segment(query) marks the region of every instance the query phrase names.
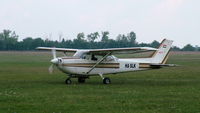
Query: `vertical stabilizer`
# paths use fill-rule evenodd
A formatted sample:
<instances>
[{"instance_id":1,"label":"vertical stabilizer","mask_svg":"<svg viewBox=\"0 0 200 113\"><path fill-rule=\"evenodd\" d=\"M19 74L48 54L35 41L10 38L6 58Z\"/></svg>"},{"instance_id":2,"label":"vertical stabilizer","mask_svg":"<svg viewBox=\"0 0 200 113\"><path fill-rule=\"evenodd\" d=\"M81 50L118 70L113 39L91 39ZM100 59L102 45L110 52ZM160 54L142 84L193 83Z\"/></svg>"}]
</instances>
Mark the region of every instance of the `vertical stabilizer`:
<instances>
[{"instance_id":1,"label":"vertical stabilizer","mask_svg":"<svg viewBox=\"0 0 200 113\"><path fill-rule=\"evenodd\" d=\"M169 54L173 41L171 40L164 39L161 43L157 51L153 53L155 54L152 55L152 63L154 63L165 64L168 58Z\"/></svg>"}]
</instances>

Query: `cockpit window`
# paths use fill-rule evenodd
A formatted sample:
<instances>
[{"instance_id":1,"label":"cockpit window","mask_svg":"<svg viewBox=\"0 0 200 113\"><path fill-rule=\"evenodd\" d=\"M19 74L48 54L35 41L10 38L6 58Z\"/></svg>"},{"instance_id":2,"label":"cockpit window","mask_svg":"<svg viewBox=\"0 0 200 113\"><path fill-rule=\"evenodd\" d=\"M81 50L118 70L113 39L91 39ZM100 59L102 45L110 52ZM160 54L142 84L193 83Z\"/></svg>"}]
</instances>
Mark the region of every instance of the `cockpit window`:
<instances>
[{"instance_id":1,"label":"cockpit window","mask_svg":"<svg viewBox=\"0 0 200 113\"><path fill-rule=\"evenodd\" d=\"M86 55L82 55L81 57L82 59L86 59Z\"/></svg>"},{"instance_id":2,"label":"cockpit window","mask_svg":"<svg viewBox=\"0 0 200 113\"><path fill-rule=\"evenodd\" d=\"M109 61L113 61L117 59L115 56L111 55L112 56L109 56L104 60Z\"/></svg>"}]
</instances>

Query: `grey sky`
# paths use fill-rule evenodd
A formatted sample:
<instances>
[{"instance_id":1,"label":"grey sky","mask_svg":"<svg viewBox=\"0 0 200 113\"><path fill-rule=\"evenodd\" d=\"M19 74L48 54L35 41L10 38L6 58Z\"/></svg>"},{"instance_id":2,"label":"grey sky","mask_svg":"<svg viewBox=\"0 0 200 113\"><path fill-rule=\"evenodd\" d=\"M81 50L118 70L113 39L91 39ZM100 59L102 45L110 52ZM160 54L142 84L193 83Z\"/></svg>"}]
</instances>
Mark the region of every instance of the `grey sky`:
<instances>
[{"instance_id":1,"label":"grey sky","mask_svg":"<svg viewBox=\"0 0 200 113\"><path fill-rule=\"evenodd\" d=\"M0 0L1 5L0 10L0 30L7 29L13 30L20 36L20 40L24 38L29 36L34 37L42 37L47 38L51 34L53 40L58 39L58 35L63 34L64 39L71 39L76 37L77 33L81 32L88 33L94 32L109 31L111 38L115 38L119 34L126 34L133 30L137 35L137 41L142 42L150 42L154 40L160 41L164 38L168 38L174 40L174 44L181 47L186 44L190 43L193 45L200 45L200 0L97 0L30 0Z\"/></svg>"}]
</instances>

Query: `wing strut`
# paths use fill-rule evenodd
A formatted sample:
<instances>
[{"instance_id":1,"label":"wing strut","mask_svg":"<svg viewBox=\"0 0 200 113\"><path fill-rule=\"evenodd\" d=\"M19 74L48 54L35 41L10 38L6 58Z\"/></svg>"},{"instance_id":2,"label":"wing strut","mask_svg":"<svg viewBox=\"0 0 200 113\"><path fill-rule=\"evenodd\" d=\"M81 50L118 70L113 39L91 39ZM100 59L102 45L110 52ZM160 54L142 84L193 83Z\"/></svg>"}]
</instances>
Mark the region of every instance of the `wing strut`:
<instances>
[{"instance_id":1,"label":"wing strut","mask_svg":"<svg viewBox=\"0 0 200 113\"><path fill-rule=\"evenodd\" d=\"M87 73L88 74L99 64L109 55L110 55L111 52L109 52L104 56L102 56L104 57L100 59L102 60L100 60L94 65L93 66Z\"/></svg>"}]
</instances>

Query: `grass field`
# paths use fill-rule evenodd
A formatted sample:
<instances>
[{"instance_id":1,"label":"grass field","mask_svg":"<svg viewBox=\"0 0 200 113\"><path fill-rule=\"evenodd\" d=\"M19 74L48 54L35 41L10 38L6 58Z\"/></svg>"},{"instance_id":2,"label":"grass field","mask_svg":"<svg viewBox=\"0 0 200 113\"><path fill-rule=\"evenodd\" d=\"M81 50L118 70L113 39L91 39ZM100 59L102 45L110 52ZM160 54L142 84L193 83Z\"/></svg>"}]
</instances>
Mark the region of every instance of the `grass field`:
<instances>
[{"instance_id":1,"label":"grass field","mask_svg":"<svg viewBox=\"0 0 200 113\"><path fill-rule=\"evenodd\" d=\"M100 77L96 76L86 80L86 84L78 84L76 79L72 79L73 83L72 85L65 85L64 82L67 76L56 69L54 74L50 75L48 74L49 60L53 57L47 52L0 52L0 113L95 113L93 112L102 113L134 113L132 112L141 113L195 113L200 112L200 53L190 52L180 52L172 53L168 62L180 65L180 67L166 68L155 70L136 72L132 72L114 75L107 75L112 79L112 84L108 85L103 85Z\"/></svg>"}]
</instances>

